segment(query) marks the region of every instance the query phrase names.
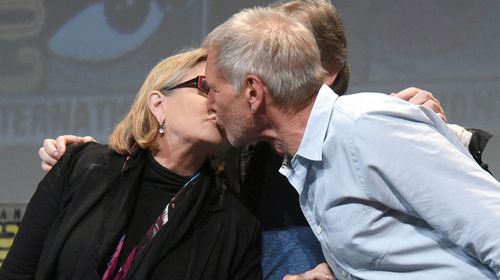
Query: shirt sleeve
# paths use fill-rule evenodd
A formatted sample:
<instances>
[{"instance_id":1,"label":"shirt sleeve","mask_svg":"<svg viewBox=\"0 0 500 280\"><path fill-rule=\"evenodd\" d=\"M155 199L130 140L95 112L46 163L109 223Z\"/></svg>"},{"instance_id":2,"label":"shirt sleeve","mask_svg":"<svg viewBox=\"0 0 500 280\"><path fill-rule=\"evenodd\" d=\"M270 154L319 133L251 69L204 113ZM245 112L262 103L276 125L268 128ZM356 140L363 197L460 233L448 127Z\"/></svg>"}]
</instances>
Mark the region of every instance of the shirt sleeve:
<instances>
[{"instance_id":1,"label":"shirt sleeve","mask_svg":"<svg viewBox=\"0 0 500 280\"><path fill-rule=\"evenodd\" d=\"M356 131L353 139L361 160L360 167L361 176L369 186L367 192L386 205L423 219L433 228L468 253L490 267L500 278L500 185L498 181L478 165L442 122L424 109L413 106L394 113L388 112L370 114L360 118L356 124Z\"/></svg>"},{"instance_id":2,"label":"shirt sleeve","mask_svg":"<svg viewBox=\"0 0 500 280\"><path fill-rule=\"evenodd\" d=\"M3 263L0 269L0 279L34 279L42 250L49 231L53 223L59 214L63 198L65 174L68 168L68 162L71 157L71 151L67 151L65 156L57 163L38 185L37 189L28 204L18 232L6 258Z\"/></svg>"},{"instance_id":3,"label":"shirt sleeve","mask_svg":"<svg viewBox=\"0 0 500 280\"><path fill-rule=\"evenodd\" d=\"M473 134L463 127L455 124L447 124L448 128L449 128L462 144L464 147L468 148Z\"/></svg>"}]
</instances>

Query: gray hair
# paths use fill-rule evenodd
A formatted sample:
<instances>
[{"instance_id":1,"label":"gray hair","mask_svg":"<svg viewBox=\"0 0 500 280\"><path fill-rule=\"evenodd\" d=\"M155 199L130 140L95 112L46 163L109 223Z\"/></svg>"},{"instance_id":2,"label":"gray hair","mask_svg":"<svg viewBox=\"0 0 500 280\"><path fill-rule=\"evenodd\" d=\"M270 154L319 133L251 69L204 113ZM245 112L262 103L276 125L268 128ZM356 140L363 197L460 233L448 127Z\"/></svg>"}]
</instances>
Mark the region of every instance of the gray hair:
<instances>
[{"instance_id":1,"label":"gray hair","mask_svg":"<svg viewBox=\"0 0 500 280\"><path fill-rule=\"evenodd\" d=\"M268 8L255 8L244 10L234 15L224 23L220 25L209 34L203 43L204 47L214 52L218 71L222 77L232 84L235 94L239 93L245 81L245 75L254 74L259 76L270 90L274 105L283 109L300 109L307 105L309 100L316 95L323 82L326 72L321 66L320 53L313 35L303 24L280 11Z\"/></svg>"}]
</instances>

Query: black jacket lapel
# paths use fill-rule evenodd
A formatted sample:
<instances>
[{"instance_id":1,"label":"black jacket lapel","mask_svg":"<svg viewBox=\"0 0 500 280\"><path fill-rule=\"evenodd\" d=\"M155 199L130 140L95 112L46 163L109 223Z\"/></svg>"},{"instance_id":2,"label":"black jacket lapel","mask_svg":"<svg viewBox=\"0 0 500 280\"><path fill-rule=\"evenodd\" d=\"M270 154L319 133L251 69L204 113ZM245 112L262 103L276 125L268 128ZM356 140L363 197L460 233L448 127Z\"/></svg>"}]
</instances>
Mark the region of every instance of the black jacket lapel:
<instances>
[{"instance_id":1,"label":"black jacket lapel","mask_svg":"<svg viewBox=\"0 0 500 280\"><path fill-rule=\"evenodd\" d=\"M95 258L96 264L92 267L97 267L98 274L102 275L108 266L106 266L126 228L128 220L133 210L139 189L140 185L140 181L145 160L144 151L138 149L127 162L122 159L117 159L112 165L114 170L109 170L112 175L108 178L109 182L109 192L105 198L104 210L105 214L103 221L95 236L95 246L98 250L90 250L90 252L97 252Z\"/></svg>"}]
</instances>

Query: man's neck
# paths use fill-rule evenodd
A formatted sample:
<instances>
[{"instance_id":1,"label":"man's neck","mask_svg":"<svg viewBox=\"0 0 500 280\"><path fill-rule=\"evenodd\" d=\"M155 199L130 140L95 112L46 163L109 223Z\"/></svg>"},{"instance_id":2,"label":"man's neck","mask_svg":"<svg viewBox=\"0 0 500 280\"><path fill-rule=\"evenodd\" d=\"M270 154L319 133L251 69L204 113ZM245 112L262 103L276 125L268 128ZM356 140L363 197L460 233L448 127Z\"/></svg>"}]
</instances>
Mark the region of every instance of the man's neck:
<instances>
[{"instance_id":1,"label":"man's neck","mask_svg":"<svg viewBox=\"0 0 500 280\"><path fill-rule=\"evenodd\" d=\"M262 133L263 138L270 142L278 153L283 154L285 153L293 155L297 152L305 132L306 126L314 104L315 98L313 98L308 105L298 111L285 111L273 107L268 109L268 118L271 124L271 127Z\"/></svg>"}]
</instances>

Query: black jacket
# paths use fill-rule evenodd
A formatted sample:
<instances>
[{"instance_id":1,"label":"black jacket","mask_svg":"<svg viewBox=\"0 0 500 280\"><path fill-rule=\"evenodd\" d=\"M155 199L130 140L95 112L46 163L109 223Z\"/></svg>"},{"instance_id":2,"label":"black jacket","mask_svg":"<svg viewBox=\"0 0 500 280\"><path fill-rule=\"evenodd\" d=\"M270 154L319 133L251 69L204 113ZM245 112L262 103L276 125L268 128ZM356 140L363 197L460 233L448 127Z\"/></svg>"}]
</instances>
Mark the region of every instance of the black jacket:
<instances>
[{"instance_id":1,"label":"black jacket","mask_svg":"<svg viewBox=\"0 0 500 280\"><path fill-rule=\"evenodd\" d=\"M20 230L0 271L0 279L100 279L115 248L126 227L126 223L133 210L142 169L146 158L145 151L139 149L128 161L124 156L114 153L106 146L93 143L82 145L68 151L63 158L40 183L27 208ZM197 179L178 198L175 209L169 209L169 221L136 258L126 279L149 279L153 278L184 279L260 279L260 229L257 221L235 197L218 187L212 169L206 163Z\"/></svg>"}]
</instances>

